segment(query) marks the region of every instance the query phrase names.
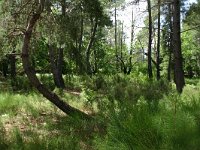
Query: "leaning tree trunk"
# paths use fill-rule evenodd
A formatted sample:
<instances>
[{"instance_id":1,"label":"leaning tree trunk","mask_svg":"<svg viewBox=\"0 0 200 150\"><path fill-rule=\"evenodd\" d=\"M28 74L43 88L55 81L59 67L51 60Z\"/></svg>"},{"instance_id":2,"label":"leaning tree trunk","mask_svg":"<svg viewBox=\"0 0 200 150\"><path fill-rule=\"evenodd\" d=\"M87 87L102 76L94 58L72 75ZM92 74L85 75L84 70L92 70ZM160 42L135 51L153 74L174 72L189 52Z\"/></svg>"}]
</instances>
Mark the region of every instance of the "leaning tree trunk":
<instances>
[{"instance_id":1,"label":"leaning tree trunk","mask_svg":"<svg viewBox=\"0 0 200 150\"><path fill-rule=\"evenodd\" d=\"M50 91L40 82L35 73L35 71L33 67L31 66L30 59L29 51L30 43L31 38L33 29L41 14L43 10L44 4L44 0L41 0L41 2L39 6L37 11L31 17L29 21L25 32L24 33L24 37L22 51L22 59L23 67L28 78L30 82L41 94L55 105L61 110L65 113L69 115L74 117L76 116L80 116L84 118L90 118L88 115L81 111L77 109L72 107L59 98L56 94Z\"/></svg>"},{"instance_id":2,"label":"leaning tree trunk","mask_svg":"<svg viewBox=\"0 0 200 150\"><path fill-rule=\"evenodd\" d=\"M152 39L152 22L151 7L151 0L147 0L148 9L149 19L149 35L148 50L148 74L149 78L153 78L152 68L151 57L152 49L151 51L152 47L151 49Z\"/></svg>"},{"instance_id":3,"label":"leaning tree trunk","mask_svg":"<svg viewBox=\"0 0 200 150\"><path fill-rule=\"evenodd\" d=\"M175 78L176 88L179 93L182 93L183 88L185 83L184 78L183 63L181 48L181 44L180 29L180 0L174 0L174 4L173 19L173 43L174 61L175 65L174 66L174 74Z\"/></svg>"}]
</instances>

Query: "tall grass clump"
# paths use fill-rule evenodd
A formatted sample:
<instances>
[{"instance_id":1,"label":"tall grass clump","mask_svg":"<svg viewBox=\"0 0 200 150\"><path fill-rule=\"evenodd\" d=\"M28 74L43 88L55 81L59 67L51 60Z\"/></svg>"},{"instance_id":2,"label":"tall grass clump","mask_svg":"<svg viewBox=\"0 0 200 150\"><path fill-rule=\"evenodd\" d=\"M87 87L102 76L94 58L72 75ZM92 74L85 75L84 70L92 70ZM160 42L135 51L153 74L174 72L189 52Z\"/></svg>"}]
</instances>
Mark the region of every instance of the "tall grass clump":
<instances>
[{"instance_id":1,"label":"tall grass clump","mask_svg":"<svg viewBox=\"0 0 200 150\"><path fill-rule=\"evenodd\" d=\"M198 150L200 146L200 97L199 93L200 89L198 85L187 85L181 95L177 94L176 92L170 84L164 81L153 82L144 80L130 79L126 79L119 77L113 81L116 82L110 87L111 91L108 97L111 108L106 114L107 129L107 133L103 138L98 136L95 142L97 149L120 149L134 149L138 150L153 149L185 150L189 150L191 149Z\"/></svg>"},{"instance_id":2,"label":"tall grass clump","mask_svg":"<svg viewBox=\"0 0 200 150\"><path fill-rule=\"evenodd\" d=\"M105 76L101 75L86 79L84 83L84 88L83 90L86 96L87 100L91 103L97 103L99 110L101 110L110 109L105 107L105 106L109 106L109 102L112 106L114 102L115 103L124 103L136 104L138 100L142 97L146 100L150 107L156 111L158 109L157 106L159 102L159 100L163 98L163 95L166 95L172 91L172 89L171 84L167 81L163 80L157 81L148 81L145 76L133 77L132 75L128 76L121 74L117 74L113 76Z\"/></svg>"},{"instance_id":3,"label":"tall grass clump","mask_svg":"<svg viewBox=\"0 0 200 150\"><path fill-rule=\"evenodd\" d=\"M154 121L156 122L157 128L162 134L163 139L162 148L162 149L183 150L198 149L200 145L199 146L200 137L199 126L196 120L195 115L195 111L191 112L189 114L188 108L189 104L186 104L183 100L183 95L179 95L175 93L171 93L163 98L160 102L159 107L159 112L155 114ZM188 97L187 102L189 102L194 101ZM195 107L191 105L191 107L195 110Z\"/></svg>"},{"instance_id":4,"label":"tall grass clump","mask_svg":"<svg viewBox=\"0 0 200 150\"><path fill-rule=\"evenodd\" d=\"M161 133L156 127L153 120L153 116L149 110L149 107L148 107L146 102L142 100L137 104L139 105L134 105L130 106L130 105L123 106L127 108L122 110L119 109L113 112L109 115L109 122L105 139L97 139L96 143L99 150L100 149L105 150L109 149L112 150L116 149L123 150L134 149L138 150L153 149L158 149L161 147L162 141L162 137Z\"/></svg>"}]
</instances>

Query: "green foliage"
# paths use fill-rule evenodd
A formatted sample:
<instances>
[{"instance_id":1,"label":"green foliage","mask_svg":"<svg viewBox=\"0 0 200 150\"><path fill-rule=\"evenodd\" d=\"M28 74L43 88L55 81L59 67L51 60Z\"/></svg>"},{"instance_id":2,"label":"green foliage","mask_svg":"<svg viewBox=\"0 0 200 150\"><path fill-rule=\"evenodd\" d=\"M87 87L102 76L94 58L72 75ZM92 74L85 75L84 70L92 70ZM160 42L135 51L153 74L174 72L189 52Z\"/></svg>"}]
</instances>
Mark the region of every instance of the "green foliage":
<instances>
[{"instance_id":1,"label":"green foliage","mask_svg":"<svg viewBox=\"0 0 200 150\"><path fill-rule=\"evenodd\" d=\"M53 81L53 76L49 74L41 74L39 77L39 78L41 81L48 89L53 90L55 87L55 85Z\"/></svg>"},{"instance_id":2,"label":"green foliage","mask_svg":"<svg viewBox=\"0 0 200 150\"><path fill-rule=\"evenodd\" d=\"M106 136L104 138L98 137L95 142L98 149L163 149L178 149L182 150L197 149L199 148L199 138L200 140L199 127L200 123L199 118L200 110L199 106L200 101L199 96L199 86L194 89L189 86L185 86L188 87L184 89L183 95L177 95L176 93L172 92L161 98L159 104L152 104L157 106L157 111L152 111L152 107L149 107L148 101L141 97L136 104L132 104L125 101L122 104L121 102L119 107L116 107L109 112L107 118L108 125L107 132ZM192 97L188 96L189 93L195 95Z\"/></svg>"},{"instance_id":3,"label":"green foliage","mask_svg":"<svg viewBox=\"0 0 200 150\"><path fill-rule=\"evenodd\" d=\"M187 31L189 32L184 32L182 35L182 39L183 43L182 45L184 61L184 70L186 71L186 75L191 78L191 77L196 76L198 76L200 72L199 65L198 61L200 54L199 44L197 40L199 36L196 32L197 31ZM187 29L188 28L185 24L185 28Z\"/></svg>"},{"instance_id":4,"label":"green foliage","mask_svg":"<svg viewBox=\"0 0 200 150\"><path fill-rule=\"evenodd\" d=\"M24 91L28 91L26 92L33 90L33 88L28 79L26 76L17 76L14 82L15 82L15 86L14 84L15 87L14 87L16 91L21 91L19 90Z\"/></svg>"},{"instance_id":5,"label":"green foliage","mask_svg":"<svg viewBox=\"0 0 200 150\"><path fill-rule=\"evenodd\" d=\"M110 122L108 126L107 133L107 135L105 139L97 140L97 143L98 149L140 149L159 149L161 145L162 141L161 133L158 132L152 118L153 116L148 110L148 108L144 101L143 103L142 100L139 105L135 106L125 105L126 109L127 110L121 111L117 111L109 115Z\"/></svg>"},{"instance_id":6,"label":"green foliage","mask_svg":"<svg viewBox=\"0 0 200 150\"><path fill-rule=\"evenodd\" d=\"M8 112L12 113L10 112L14 113L19 109L18 107L21 103L19 100L19 98L22 98L18 95L13 96L13 94L7 93L3 93L5 94L0 94L0 109L1 107L0 111L0 115L4 115L3 114Z\"/></svg>"},{"instance_id":7,"label":"green foliage","mask_svg":"<svg viewBox=\"0 0 200 150\"><path fill-rule=\"evenodd\" d=\"M61 96L78 108L96 114L94 121L86 121L76 118L72 118L65 116L49 102L35 93L31 93L26 95L19 94L3 93L0 94L0 114L1 118L0 135L0 146L10 149L93 149L134 149L169 149L186 150L199 148L200 132L200 100L199 98L200 84L189 84L195 81L187 82L182 95L176 94L169 83L164 81L149 81L143 76L139 76L135 79L132 75L126 76L120 74L113 76L105 76L101 75L90 78L85 76L81 77L75 76L69 80L74 83L74 86L83 88L83 92L78 96L67 94L63 89ZM80 104L86 102L85 105Z\"/></svg>"},{"instance_id":8,"label":"green foliage","mask_svg":"<svg viewBox=\"0 0 200 150\"><path fill-rule=\"evenodd\" d=\"M28 76L17 76L14 82L15 82L14 87L12 87L16 90L14 91L29 92L30 92L35 90L31 84L30 83L27 77ZM51 90L53 90L55 88L55 84L54 84L52 75L48 74L37 74L37 75L40 80L45 86ZM12 82L11 80L10 82Z\"/></svg>"},{"instance_id":9,"label":"green foliage","mask_svg":"<svg viewBox=\"0 0 200 150\"><path fill-rule=\"evenodd\" d=\"M186 71L189 78L190 77L196 76L198 77L200 73L200 66L199 61L198 61L200 57L199 42L199 40L198 42L200 36L199 23L200 13L199 9L200 5L200 1L198 0L197 3L193 3L190 7L186 14L186 18L185 16L183 27L186 32L183 32L182 35L182 44L185 68Z\"/></svg>"}]
</instances>

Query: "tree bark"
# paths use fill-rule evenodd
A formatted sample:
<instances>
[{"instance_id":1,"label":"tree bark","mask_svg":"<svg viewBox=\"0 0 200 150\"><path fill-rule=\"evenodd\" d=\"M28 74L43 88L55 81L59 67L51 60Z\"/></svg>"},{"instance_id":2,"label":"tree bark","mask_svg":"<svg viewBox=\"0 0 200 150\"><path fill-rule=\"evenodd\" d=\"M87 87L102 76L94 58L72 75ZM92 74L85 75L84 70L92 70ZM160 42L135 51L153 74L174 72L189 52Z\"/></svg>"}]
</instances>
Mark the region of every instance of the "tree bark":
<instances>
[{"instance_id":1,"label":"tree bark","mask_svg":"<svg viewBox=\"0 0 200 150\"><path fill-rule=\"evenodd\" d=\"M7 78L8 70L8 58L7 57L3 59L1 63L2 67L3 76L6 78Z\"/></svg>"},{"instance_id":2,"label":"tree bark","mask_svg":"<svg viewBox=\"0 0 200 150\"><path fill-rule=\"evenodd\" d=\"M95 21L95 23L93 27L92 26L92 30L90 40L87 47L86 52L86 61L87 69L87 73L90 74L92 73L92 71L90 63L90 59L91 49L93 44L95 40L95 37L98 25L98 19L96 16Z\"/></svg>"},{"instance_id":3,"label":"tree bark","mask_svg":"<svg viewBox=\"0 0 200 150\"><path fill-rule=\"evenodd\" d=\"M10 63L10 69L11 79L14 80L15 80L16 76L16 56L14 55L9 55ZM15 51L13 51L13 54L15 54Z\"/></svg>"},{"instance_id":4,"label":"tree bark","mask_svg":"<svg viewBox=\"0 0 200 150\"><path fill-rule=\"evenodd\" d=\"M61 88L65 88L64 80L62 76L62 72L63 58L63 49L61 48L58 49L58 54L56 54L53 46L52 45L48 45L49 50L49 54L51 69L53 76L54 82L56 86L56 87ZM57 60L56 58L57 55Z\"/></svg>"},{"instance_id":5,"label":"tree bark","mask_svg":"<svg viewBox=\"0 0 200 150\"><path fill-rule=\"evenodd\" d=\"M41 94L55 105L61 110L65 113L69 115L74 117L78 115L79 116L84 118L85 119L89 119L90 117L88 115L81 111L77 109L72 107L59 98L56 94L48 90L38 79L36 75L33 67L31 66L29 52L30 42L34 26L38 20L39 19L44 7L44 0L41 0L41 3L40 3L37 11L31 17L28 23L26 30L24 34L24 37L22 49L22 59L23 67L28 78L30 82Z\"/></svg>"},{"instance_id":6,"label":"tree bark","mask_svg":"<svg viewBox=\"0 0 200 150\"><path fill-rule=\"evenodd\" d=\"M123 61L123 39L124 27L122 22L122 27L120 39L120 57ZM123 64L119 64L121 65L121 71L123 71Z\"/></svg>"},{"instance_id":7,"label":"tree bark","mask_svg":"<svg viewBox=\"0 0 200 150\"><path fill-rule=\"evenodd\" d=\"M158 0L158 33L157 37L158 35L157 40L157 59L156 57L157 63L156 67L157 71L157 80L161 79L160 78L160 0Z\"/></svg>"},{"instance_id":8,"label":"tree bark","mask_svg":"<svg viewBox=\"0 0 200 150\"><path fill-rule=\"evenodd\" d=\"M182 55L181 48L181 44L180 27L180 0L174 0L174 4L173 19L173 44L174 62L175 63L174 70L174 74L176 86L177 91L180 93L182 93L183 88L185 84L184 75L182 60L183 60Z\"/></svg>"},{"instance_id":9,"label":"tree bark","mask_svg":"<svg viewBox=\"0 0 200 150\"><path fill-rule=\"evenodd\" d=\"M147 0L148 9L149 19L149 35L148 50L148 75L150 79L153 78L152 68L151 57L152 49L151 51L152 47L151 49L152 39L152 22L151 7L151 0Z\"/></svg>"},{"instance_id":10,"label":"tree bark","mask_svg":"<svg viewBox=\"0 0 200 150\"><path fill-rule=\"evenodd\" d=\"M173 40L173 29L172 14L172 7L171 9L172 5L173 4L168 4L169 16L169 24L170 34L168 48L169 58L168 62L168 66L167 75L168 81L171 81L171 77L172 63L172 57L173 43L172 44Z\"/></svg>"},{"instance_id":11,"label":"tree bark","mask_svg":"<svg viewBox=\"0 0 200 150\"><path fill-rule=\"evenodd\" d=\"M132 12L132 19L131 32L131 39L130 52L129 64L129 68L128 72L130 73L132 69L132 59L133 51L133 47L134 33L134 20L133 16L134 18L133 13L133 9Z\"/></svg>"},{"instance_id":12,"label":"tree bark","mask_svg":"<svg viewBox=\"0 0 200 150\"><path fill-rule=\"evenodd\" d=\"M83 61L82 58L81 54L82 50L83 40L84 24L83 14L82 5L81 8L81 20L80 24L81 22L80 26L80 30L79 41L78 56L78 61L77 62L79 66L79 73L82 74L83 74L84 70L84 68L83 70L84 66L82 62Z\"/></svg>"},{"instance_id":13,"label":"tree bark","mask_svg":"<svg viewBox=\"0 0 200 150\"><path fill-rule=\"evenodd\" d=\"M116 0L114 0L115 8L115 14L114 12L115 20L115 50L116 64L116 69L118 72L118 52L117 39L117 11L116 4Z\"/></svg>"},{"instance_id":14,"label":"tree bark","mask_svg":"<svg viewBox=\"0 0 200 150\"><path fill-rule=\"evenodd\" d=\"M62 3L62 14L64 18L66 14L66 0L62 0L61 5Z\"/></svg>"},{"instance_id":15,"label":"tree bark","mask_svg":"<svg viewBox=\"0 0 200 150\"><path fill-rule=\"evenodd\" d=\"M168 64L167 73L167 77L168 81L171 81L171 71L172 57L171 50L169 50L169 55Z\"/></svg>"},{"instance_id":16,"label":"tree bark","mask_svg":"<svg viewBox=\"0 0 200 150\"><path fill-rule=\"evenodd\" d=\"M61 88L65 88L65 85L64 80L62 75L63 71L63 63L64 59L63 61L64 55L64 49L60 47L59 49L58 47L58 57L57 62L58 76L59 81L60 85Z\"/></svg>"}]
</instances>

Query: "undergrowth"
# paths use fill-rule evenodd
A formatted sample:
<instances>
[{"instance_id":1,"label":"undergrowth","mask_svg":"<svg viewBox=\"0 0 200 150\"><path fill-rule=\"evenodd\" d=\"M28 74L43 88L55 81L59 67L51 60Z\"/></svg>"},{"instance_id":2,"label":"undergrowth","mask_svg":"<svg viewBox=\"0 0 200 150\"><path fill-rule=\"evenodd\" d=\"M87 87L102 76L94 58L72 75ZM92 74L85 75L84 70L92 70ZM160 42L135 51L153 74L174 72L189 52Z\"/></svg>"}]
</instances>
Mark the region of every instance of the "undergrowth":
<instances>
[{"instance_id":1,"label":"undergrowth","mask_svg":"<svg viewBox=\"0 0 200 150\"><path fill-rule=\"evenodd\" d=\"M140 75L140 77L126 76L120 74L113 76L106 76L100 75L92 78L84 76L79 78L78 77L72 78L67 82L73 83L70 90L75 90L76 94L71 93L67 90L54 89L61 97L75 107L93 115L95 119L89 122L75 118L71 118L66 115L41 96L36 91L30 91L26 94L19 94L22 92L0 92L0 149L53 149L63 150L67 149L100 150L127 150L131 149L138 150L158 150L162 149L177 150L198 150L200 146L200 82L195 81L195 84L190 84L194 81L188 81L182 95L176 93L172 83L163 80L159 81L148 81L145 76ZM46 81L45 83L53 88L52 83ZM46 77L42 77L44 81Z\"/></svg>"}]
</instances>

